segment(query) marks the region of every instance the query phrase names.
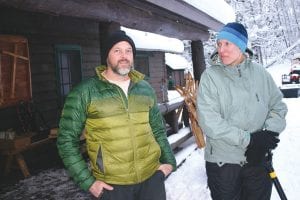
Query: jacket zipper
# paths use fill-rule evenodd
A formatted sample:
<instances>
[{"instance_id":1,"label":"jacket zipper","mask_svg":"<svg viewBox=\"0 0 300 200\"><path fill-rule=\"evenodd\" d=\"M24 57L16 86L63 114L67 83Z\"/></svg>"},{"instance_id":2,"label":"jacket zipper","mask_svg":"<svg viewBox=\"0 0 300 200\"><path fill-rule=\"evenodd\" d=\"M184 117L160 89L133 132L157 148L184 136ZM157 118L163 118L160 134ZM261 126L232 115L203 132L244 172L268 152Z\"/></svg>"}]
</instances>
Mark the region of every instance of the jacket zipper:
<instances>
[{"instance_id":1,"label":"jacket zipper","mask_svg":"<svg viewBox=\"0 0 300 200\"><path fill-rule=\"evenodd\" d=\"M127 101L123 98L129 99L126 97L126 94L124 94L123 90L118 86L114 84L120 96L125 109L128 115L129 118L128 109L129 111L128 106L128 101L126 102Z\"/></svg>"},{"instance_id":2,"label":"jacket zipper","mask_svg":"<svg viewBox=\"0 0 300 200\"><path fill-rule=\"evenodd\" d=\"M130 83L127 94L128 97L126 97L126 95L122 89L118 86L117 87L118 92L120 95L125 108L127 112L128 119L130 119L129 111L129 107L128 100L129 94L132 87L131 83ZM137 168L136 159L137 155L136 154L136 149L137 149L134 136L132 135L131 134L132 138L132 144L134 149L134 153L133 157L134 161L135 168ZM140 181L141 179L140 174L138 173L135 175L137 176L137 180ZM127 99L127 104L125 99L125 98Z\"/></svg>"},{"instance_id":3,"label":"jacket zipper","mask_svg":"<svg viewBox=\"0 0 300 200\"><path fill-rule=\"evenodd\" d=\"M237 66L239 77L242 77L241 70L239 67L240 66Z\"/></svg>"},{"instance_id":4,"label":"jacket zipper","mask_svg":"<svg viewBox=\"0 0 300 200\"><path fill-rule=\"evenodd\" d=\"M258 94L256 92L256 97L258 103L260 100Z\"/></svg>"},{"instance_id":5,"label":"jacket zipper","mask_svg":"<svg viewBox=\"0 0 300 200\"><path fill-rule=\"evenodd\" d=\"M137 150L136 141L135 143L135 138L133 138L133 144L132 144L134 148L134 156L133 154L134 160L134 165L136 169L138 168L137 165L136 160L137 156L136 154ZM135 83L130 82L127 93L127 98L128 96L127 100L128 108L127 112L128 114L128 118L130 119L129 112L128 112L129 108L129 97L130 91L132 88L134 84ZM139 174L137 170L136 173L137 179L140 183L141 177L140 172Z\"/></svg>"}]
</instances>

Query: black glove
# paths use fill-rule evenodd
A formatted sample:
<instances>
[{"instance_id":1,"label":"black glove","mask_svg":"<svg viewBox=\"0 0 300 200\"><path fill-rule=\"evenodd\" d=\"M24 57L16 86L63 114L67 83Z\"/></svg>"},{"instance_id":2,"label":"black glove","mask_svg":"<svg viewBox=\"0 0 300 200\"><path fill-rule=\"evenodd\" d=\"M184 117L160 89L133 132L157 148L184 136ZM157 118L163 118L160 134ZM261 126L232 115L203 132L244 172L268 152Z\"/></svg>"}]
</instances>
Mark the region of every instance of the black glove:
<instances>
[{"instance_id":1,"label":"black glove","mask_svg":"<svg viewBox=\"0 0 300 200\"><path fill-rule=\"evenodd\" d=\"M245 153L246 158L248 163L253 165L261 163L265 158L266 153L273 149L277 147L277 144L280 140L276 137L280 134L278 133L266 130L262 130L252 133L250 136L250 142Z\"/></svg>"},{"instance_id":2,"label":"black glove","mask_svg":"<svg viewBox=\"0 0 300 200\"><path fill-rule=\"evenodd\" d=\"M271 131L267 130L264 130L263 132L267 134L266 141L267 142L266 147L268 147L269 150L272 150L276 148L277 147L280 140L279 137L278 139L279 134L280 133Z\"/></svg>"}]
</instances>

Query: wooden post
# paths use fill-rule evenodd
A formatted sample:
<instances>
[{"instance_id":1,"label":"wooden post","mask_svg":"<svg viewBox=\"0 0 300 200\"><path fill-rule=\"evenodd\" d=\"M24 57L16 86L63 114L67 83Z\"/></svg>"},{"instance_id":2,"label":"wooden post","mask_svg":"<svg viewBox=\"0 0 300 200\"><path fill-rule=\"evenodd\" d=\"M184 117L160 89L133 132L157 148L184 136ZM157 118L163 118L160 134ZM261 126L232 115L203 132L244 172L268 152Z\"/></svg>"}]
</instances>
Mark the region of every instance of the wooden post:
<instances>
[{"instance_id":1,"label":"wooden post","mask_svg":"<svg viewBox=\"0 0 300 200\"><path fill-rule=\"evenodd\" d=\"M30 175L27 165L22 154L20 153L19 153L15 155L16 160L25 178L29 177Z\"/></svg>"},{"instance_id":2,"label":"wooden post","mask_svg":"<svg viewBox=\"0 0 300 200\"><path fill-rule=\"evenodd\" d=\"M193 67L194 77L195 81L200 81L200 77L202 73L205 69L206 68L205 61L204 53L203 44L201 40L197 40L199 41L193 41L191 42L192 54Z\"/></svg>"},{"instance_id":3,"label":"wooden post","mask_svg":"<svg viewBox=\"0 0 300 200\"><path fill-rule=\"evenodd\" d=\"M26 178L30 176L29 170L22 154L20 153L16 153L18 154L8 154L7 157L5 166L4 175L8 175L12 166L14 159L16 160L19 167L22 172L23 176Z\"/></svg>"},{"instance_id":4,"label":"wooden post","mask_svg":"<svg viewBox=\"0 0 300 200\"><path fill-rule=\"evenodd\" d=\"M177 133L179 129L178 123L178 119L177 115L176 110L173 110L169 112L165 115L165 119L167 123L171 126L172 130L173 133Z\"/></svg>"}]
</instances>

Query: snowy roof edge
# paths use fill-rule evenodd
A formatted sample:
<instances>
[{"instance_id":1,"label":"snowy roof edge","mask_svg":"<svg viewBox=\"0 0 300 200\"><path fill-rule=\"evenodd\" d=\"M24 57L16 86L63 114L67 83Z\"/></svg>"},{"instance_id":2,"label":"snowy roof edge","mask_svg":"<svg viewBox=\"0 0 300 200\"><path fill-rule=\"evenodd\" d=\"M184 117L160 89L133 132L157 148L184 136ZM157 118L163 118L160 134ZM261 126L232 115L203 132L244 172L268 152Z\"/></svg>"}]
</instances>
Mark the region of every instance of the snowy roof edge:
<instances>
[{"instance_id":1,"label":"snowy roof edge","mask_svg":"<svg viewBox=\"0 0 300 200\"><path fill-rule=\"evenodd\" d=\"M146 51L158 51L174 53L183 53L184 51L184 45L182 41L178 39L164 36L157 34L141 31L124 27L121 27L121 30L125 31L127 35L129 35L133 40L137 49L139 50Z\"/></svg>"}]
</instances>

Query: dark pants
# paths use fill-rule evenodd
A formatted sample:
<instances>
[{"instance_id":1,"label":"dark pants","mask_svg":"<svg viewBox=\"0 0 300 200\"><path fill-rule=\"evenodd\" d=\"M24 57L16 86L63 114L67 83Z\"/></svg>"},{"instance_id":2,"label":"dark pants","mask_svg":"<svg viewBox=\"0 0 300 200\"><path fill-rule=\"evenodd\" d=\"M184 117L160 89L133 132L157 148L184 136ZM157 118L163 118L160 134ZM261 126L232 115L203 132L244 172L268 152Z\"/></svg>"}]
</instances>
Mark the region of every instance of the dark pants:
<instances>
[{"instance_id":1,"label":"dark pants","mask_svg":"<svg viewBox=\"0 0 300 200\"><path fill-rule=\"evenodd\" d=\"M165 187L164 183L165 177L162 171L158 170L155 174L148 179L141 183L132 185L112 185L114 189L110 191L106 190L104 192L100 199L101 200L166 200L166 196Z\"/></svg>"},{"instance_id":2,"label":"dark pants","mask_svg":"<svg viewBox=\"0 0 300 200\"><path fill-rule=\"evenodd\" d=\"M272 181L268 174L268 173L264 165L254 166L244 165L243 167L237 164L225 164L220 167L215 163L206 162L206 169L208 180L208 186L210 190L211 194L213 200L270 200L272 188Z\"/></svg>"}]
</instances>

